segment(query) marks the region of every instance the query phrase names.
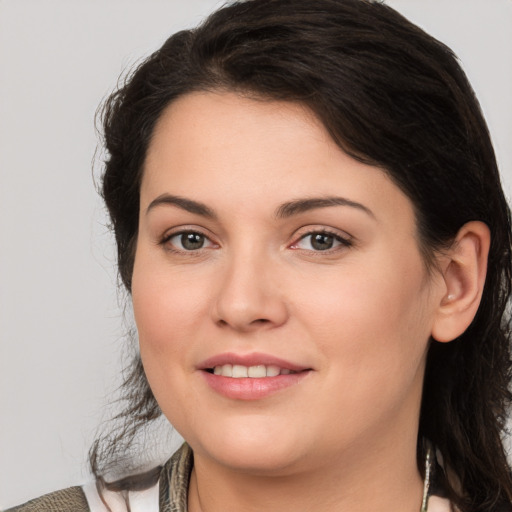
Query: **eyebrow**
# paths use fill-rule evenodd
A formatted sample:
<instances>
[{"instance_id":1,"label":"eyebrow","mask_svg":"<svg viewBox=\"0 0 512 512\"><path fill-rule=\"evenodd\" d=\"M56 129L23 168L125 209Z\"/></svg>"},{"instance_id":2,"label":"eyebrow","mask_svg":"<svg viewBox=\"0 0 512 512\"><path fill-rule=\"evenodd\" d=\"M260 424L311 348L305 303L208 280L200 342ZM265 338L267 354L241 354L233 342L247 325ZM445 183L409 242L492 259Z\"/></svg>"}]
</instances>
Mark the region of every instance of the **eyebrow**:
<instances>
[{"instance_id":1,"label":"eyebrow","mask_svg":"<svg viewBox=\"0 0 512 512\"><path fill-rule=\"evenodd\" d=\"M162 194L153 200L146 209L146 214L156 207L162 205L169 205L176 206L188 212L209 218L214 219L216 218L214 211L204 204L196 201L178 196L167 194Z\"/></svg>"},{"instance_id":2,"label":"eyebrow","mask_svg":"<svg viewBox=\"0 0 512 512\"><path fill-rule=\"evenodd\" d=\"M371 210L362 204L342 197L333 196L331 197L311 198L299 199L285 203L278 207L275 214L276 218L280 219L285 218L319 208L323 208L335 206L346 206L358 209L364 212L374 219L376 217Z\"/></svg>"},{"instance_id":3,"label":"eyebrow","mask_svg":"<svg viewBox=\"0 0 512 512\"><path fill-rule=\"evenodd\" d=\"M371 210L365 206L361 204L342 197L332 196L333 197L309 198L299 199L284 203L278 207L275 213L275 217L279 219L283 219L315 209L337 206L346 206L358 209L375 219L375 216ZM169 205L176 206L188 212L212 219L216 219L217 217L214 211L203 203L182 197L169 194L162 194L153 200L146 209L146 214L156 207L163 205Z\"/></svg>"}]
</instances>

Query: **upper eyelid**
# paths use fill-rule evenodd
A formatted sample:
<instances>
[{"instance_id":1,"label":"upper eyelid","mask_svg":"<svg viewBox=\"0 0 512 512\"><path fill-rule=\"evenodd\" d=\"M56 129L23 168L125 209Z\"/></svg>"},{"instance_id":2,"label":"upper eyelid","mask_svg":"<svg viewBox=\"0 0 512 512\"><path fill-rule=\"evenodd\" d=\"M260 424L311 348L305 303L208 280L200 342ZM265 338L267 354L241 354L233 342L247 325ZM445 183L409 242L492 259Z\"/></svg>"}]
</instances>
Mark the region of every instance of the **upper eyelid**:
<instances>
[{"instance_id":1,"label":"upper eyelid","mask_svg":"<svg viewBox=\"0 0 512 512\"><path fill-rule=\"evenodd\" d=\"M317 225L306 225L294 230L294 233L290 237L291 241L287 242L288 247L298 242L302 239L310 235L318 233L324 233L335 237L343 241L354 243L356 238L344 230L327 226ZM198 226L192 225L182 225L168 229L160 236L159 241L161 243L165 243L175 236L185 233L196 233L201 235L208 239L212 244L220 245L219 241L216 238L208 229Z\"/></svg>"},{"instance_id":2,"label":"upper eyelid","mask_svg":"<svg viewBox=\"0 0 512 512\"><path fill-rule=\"evenodd\" d=\"M313 233L308 233L300 237L294 242L291 243L290 246L295 246L304 240L314 235L319 234L326 235L331 237L341 245L348 246L353 244L352 240L347 237L343 237L338 235L327 232L311 232Z\"/></svg>"},{"instance_id":3,"label":"upper eyelid","mask_svg":"<svg viewBox=\"0 0 512 512\"><path fill-rule=\"evenodd\" d=\"M178 229L167 231L158 242L159 246L172 253L191 256L195 255L204 254L203 251L218 247L219 245L209 236L197 229ZM170 242L173 238L188 233L194 233L203 236L208 241L208 245L195 249L183 249Z\"/></svg>"},{"instance_id":4,"label":"upper eyelid","mask_svg":"<svg viewBox=\"0 0 512 512\"><path fill-rule=\"evenodd\" d=\"M309 252L315 254L324 255L336 253L343 249L353 248L356 244L356 238L345 231L335 228L320 225L318 226L305 226L297 231L300 231L294 236L293 241L286 246L293 250ZM331 236L337 240L340 246L324 250L325 251L316 251L309 249L304 249L298 246L301 241L314 234L325 234ZM305 230L301 232L303 228Z\"/></svg>"},{"instance_id":5,"label":"upper eyelid","mask_svg":"<svg viewBox=\"0 0 512 512\"><path fill-rule=\"evenodd\" d=\"M194 233L199 234L205 237L213 243L212 235L208 233L206 229L198 227L192 226L188 226L180 226L168 229L160 237L161 241L165 241L170 239L175 236L186 233Z\"/></svg>"},{"instance_id":6,"label":"upper eyelid","mask_svg":"<svg viewBox=\"0 0 512 512\"><path fill-rule=\"evenodd\" d=\"M311 229L300 235L301 237L308 236L308 235L321 233L322 234L327 234L342 238L350 238L350 235L346 234L347 233L341 234L339 231L327 228L321 228L319 229Z\"/></svg>"},{"instance_id":7,"label":"upper eyelid","mask_svg":"<svg viewBox=\"0 0 512 512\"><path fill-rule=\"evenodd\" d=\"M304 226L296 231L294 237L296 242L297 241L309 235L320 233L325 233L339 238L343 240L349 240L353 241L355 239L352 235L345 231L335 228L324 226L317 225L319 226Z\"/></svg>"}]
</instances>

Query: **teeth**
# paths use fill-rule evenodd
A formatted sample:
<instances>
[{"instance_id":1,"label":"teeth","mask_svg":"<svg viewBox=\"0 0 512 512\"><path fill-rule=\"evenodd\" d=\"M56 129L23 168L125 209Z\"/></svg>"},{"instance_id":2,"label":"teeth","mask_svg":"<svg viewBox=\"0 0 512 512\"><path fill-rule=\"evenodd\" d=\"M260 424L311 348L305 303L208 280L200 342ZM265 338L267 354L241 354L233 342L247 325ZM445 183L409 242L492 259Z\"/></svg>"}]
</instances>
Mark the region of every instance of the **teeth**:
<instances>
[{"instance_id":1,"label":"teeth","mask_svg":"<svg viewBox=\"0 0 512 512\"><path fill-rule=\"evenodd\" d=\"M271 365L266 367L266 375L270 377L276 376L280 374L281 369L277 366L276 366Z\"/></svg>"},{"instance_id":2,"label":"teeth","mask_svg":"<svg viewBox=\"0 0 512 512\"><path fill-rule=\"evenodd\" d=\"M267 366L263 365L259 365L248 367L241 365L236 365L226 364L221 366L216 366L212 369L214 374L226 377L237 378L253 378L274 377L280 375L288 375L295 372L291 370L272 365Z\"/></svg>"},{"instance_id":3,"label":"teeth","mask_svg":"<svg viewBox=\"0 0 512 512\"><path fill-rule=\"evenodd\" d=\"M253 366L248 368L248 376L252 378L259 378L266 377L267 373L266 371L266 367L263 365L259 365L257 366Z\"/></svg>"},{"instance_id":4,"label":"teeth","mask_svg":"<svg viewBox=\"0 0 512 512\"><path fill-rule=\"evenodd\" d=\"M233 365L232 370L232 377L235 378L241 378L248 377L248 368L244 366L238 365Z\"/></svg>"},{"instance_id":5,"label":"teeth","mask_svg":"<svg viewBox=\"0 0 512 512\"><path fill-rule=\"evenodd\" d=\"M232 377L233 375L233 369L232 365L228 364L224 365L223 364L221 371L221 375L227 377Z\"/></svg>"}]
</instances>

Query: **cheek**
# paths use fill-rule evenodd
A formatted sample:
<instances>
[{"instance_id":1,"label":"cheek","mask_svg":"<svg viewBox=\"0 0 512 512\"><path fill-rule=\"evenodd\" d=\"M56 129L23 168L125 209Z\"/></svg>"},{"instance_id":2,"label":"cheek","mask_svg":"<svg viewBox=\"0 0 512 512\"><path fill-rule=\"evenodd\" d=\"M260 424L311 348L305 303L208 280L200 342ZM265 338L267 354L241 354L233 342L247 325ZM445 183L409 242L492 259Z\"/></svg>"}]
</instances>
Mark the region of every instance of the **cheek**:
<instances>
[{"instance_id":1,"label":"cheek","mask_svg":"<svg viewBox=\"0 0 512 512\"><path fill-rule=\"evenodd\" d=\"M303 310L309 312L302 328L315 338L316 345L322 352L325 377L317 394L317 406L319 410L336 411L332 435L337 437L336 426L342 421L347 432L355 435L362 430L369 430L388 421L393 422L406 409L414 418L421 394L424 361L429 334L429 325L423 285L417 274L415 279L397 279L398 269L383 275L376 271L352 271L336 281L325 282L324 292L310 293L302 304Z\"/></svg>"},{"instance_id":2,"label":"cheek","mask_svg":"<svg viewBox=\"0 0 512 512\"><path fill-rule=\"evenodd\" d=\"M132 283L132 297L134 314L138 332L141 354L148 377L160 367L162 372L171 364L181 362L184 356L183 345L191 341L191 334L195 331L198 319L208 313L205 301L206 287L193 286L194 280L190 273L176 271L165 266L152 264L151 260L146 262L142 253L135 264Z\"/></svg>"},{"instance_id":3,"label":"cheek","mask_svg":"<svg viewBox=\"0 0 512 512\"><path fill-rule=\"evenodd\" d=\"M190 286L190 282L186 283L181 276L168 271L162 272L155 271L154 267L141 265L139 268L135 267L132 284L132 296L134 313L138 334L141 358L148 381L155 397L164 414L179 432L188 432L187 425L193 422L193 407L189 404L194 404L197 399L194 388L189 383L190 374L195 370L191 356L194 346L193 338L198 326L198 319L205 314L203 290Z\"/></svg>"},{"instance_id":4,"label":"cheek","mask_svg":"<svg viewBox=\"0 0 512 512\"><path fill-rule=\"evenodd\" d=\"M353 265L345 271L341 270L335 277L331 276L323 282L317 282L315 286L308 286L309 294L302 294L303 300L300 309L307 314L307 328L315 337L317 343L330 361L343 367L342 371L356 380L369 380L369 374L379 378L385 386L391 374L399 374L410 379L418 368L424 356L430 333L431 311L424 267L420 256L405 257L403 253L399 259L392 252L388 257L382 256L363 265Z\"/></svg>"}]
</instances>

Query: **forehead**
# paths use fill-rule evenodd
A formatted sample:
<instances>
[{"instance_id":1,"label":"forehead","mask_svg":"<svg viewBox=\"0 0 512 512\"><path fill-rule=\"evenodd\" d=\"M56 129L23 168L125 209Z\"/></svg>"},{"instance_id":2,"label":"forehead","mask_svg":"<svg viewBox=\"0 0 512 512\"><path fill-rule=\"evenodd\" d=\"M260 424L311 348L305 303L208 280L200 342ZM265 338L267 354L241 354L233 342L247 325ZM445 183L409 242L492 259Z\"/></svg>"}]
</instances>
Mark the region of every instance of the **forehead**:
<instances>
[{"instance_id":1,"label":"forehead","mask_svg":"<svg viewBox=\"0 0 512 512\"><path fill-rule=\"evenodd\" d=\"M202 92L185 95L174 102L164 111L155 128L146 160L141 191L141 209L161 193L180 195L205 202L213 207L237 209L243 211L277 207L280 203L299 197L340 195L364 204L377 211L383 209L390 213L407 218L412 215L412 203L381 169L357 161L342 151L332 139L323 125L307 107L296 103L253 99L233 93Z\"/></svg>"},{"instance_id":2,"label":"forehead","mask_svg":"<svg viewBox=\"0 0 512 512\"><path fill-rule=\"evenodd\" d=\"M185 95L170 104L157 122L147 156L146 167L150 167L158 159L170 158L184 160L191 164L196 162L203 164L203 157L209 159L206 165L212 170L219 157L224 153L225 161L230 160L233 177L253 162L262 166L271 161L275 163L277 157L281 156L283 161L290 158L290 148L295 153L314 153L315 147L320 145L323 153L335 146L321 123L307 107L297 103L253 99L233 93L209 92L198 92ZM196 149L193 153L189 151L192 147ZM299 144L307 141L307 145Z\"/></svg>"}]
</instances>

